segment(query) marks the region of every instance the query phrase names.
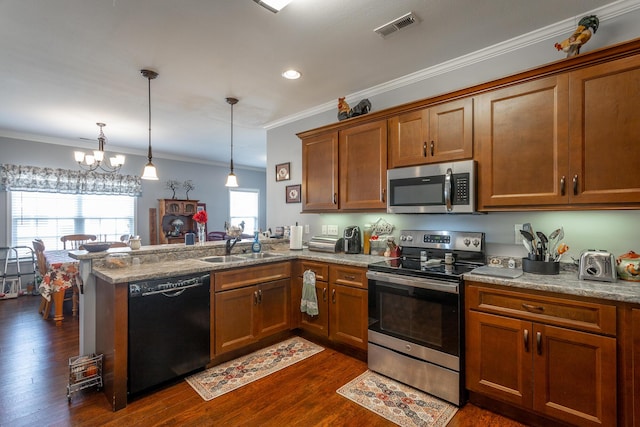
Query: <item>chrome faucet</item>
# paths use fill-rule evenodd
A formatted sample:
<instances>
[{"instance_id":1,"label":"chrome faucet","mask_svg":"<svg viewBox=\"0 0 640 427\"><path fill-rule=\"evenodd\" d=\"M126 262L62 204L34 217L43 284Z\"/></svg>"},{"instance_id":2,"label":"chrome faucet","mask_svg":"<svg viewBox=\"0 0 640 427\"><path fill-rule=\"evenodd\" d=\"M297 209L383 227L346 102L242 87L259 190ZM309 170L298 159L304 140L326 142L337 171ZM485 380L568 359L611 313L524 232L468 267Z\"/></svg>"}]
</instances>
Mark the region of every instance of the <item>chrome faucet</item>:
<instances>
[{"instance_id":1,"label":"chrome faucet","mask_svg":"<svg viewBox=\"0 0 640 427\"><path fill-rule=\"evenodd\" d=\"M229 239L226 240L225 249L225 255L230 255L231 253L231 251L235 245L235 244L241 240L241 238L239 235L238 237Z\"/></svg>"}]
</instances>

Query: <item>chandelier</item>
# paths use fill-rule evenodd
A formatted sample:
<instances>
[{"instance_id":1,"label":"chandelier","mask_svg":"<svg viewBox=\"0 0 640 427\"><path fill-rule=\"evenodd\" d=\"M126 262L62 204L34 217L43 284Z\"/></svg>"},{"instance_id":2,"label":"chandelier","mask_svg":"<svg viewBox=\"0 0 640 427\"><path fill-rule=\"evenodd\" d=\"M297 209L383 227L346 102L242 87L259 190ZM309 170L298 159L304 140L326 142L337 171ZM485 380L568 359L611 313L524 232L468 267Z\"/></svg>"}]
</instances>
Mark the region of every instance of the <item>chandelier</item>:
<instances>
[{"instance_id":1,"label":"chandelier","mask_svg":"<svg viewBox=\"0 0 640 427\"><path fill-rule=\"evenodd\" d=\"M96 123L100 130L98 138L98 150L94 150L92 154L86 154L82 151L75 151L74 156L76 161L81 168L88 171L95 171L98 169L108 173L118 173L125 162L125 156L123 155L117 154L109 158L109 165L105 160L105 153L104 149L107 139L103 131L103 127L107 125L103 123Z\"/></svg>"}]
</instances>

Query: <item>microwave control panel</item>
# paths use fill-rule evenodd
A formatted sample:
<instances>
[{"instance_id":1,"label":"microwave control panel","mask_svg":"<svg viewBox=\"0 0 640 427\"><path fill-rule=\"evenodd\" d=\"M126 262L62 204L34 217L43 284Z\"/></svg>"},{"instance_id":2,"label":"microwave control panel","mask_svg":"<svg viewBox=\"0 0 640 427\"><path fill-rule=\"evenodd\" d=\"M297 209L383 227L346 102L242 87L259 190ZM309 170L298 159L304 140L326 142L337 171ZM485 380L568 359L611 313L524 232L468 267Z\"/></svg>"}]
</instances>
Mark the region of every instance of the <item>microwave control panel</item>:
<instances>
[{"instance_id":1,"label":"microwave control panel","mask_svg":"<svg viewBox=\"0 0 640 427\"><path fill-rule=\"evenodd\" d=\"M470 179L468 173L464 173L462 174L454 174L453 177L454 189L452 197L452 204L457 205L467 205L470 203L469 196L469 183Z\"/></svg>"}]
</instances>

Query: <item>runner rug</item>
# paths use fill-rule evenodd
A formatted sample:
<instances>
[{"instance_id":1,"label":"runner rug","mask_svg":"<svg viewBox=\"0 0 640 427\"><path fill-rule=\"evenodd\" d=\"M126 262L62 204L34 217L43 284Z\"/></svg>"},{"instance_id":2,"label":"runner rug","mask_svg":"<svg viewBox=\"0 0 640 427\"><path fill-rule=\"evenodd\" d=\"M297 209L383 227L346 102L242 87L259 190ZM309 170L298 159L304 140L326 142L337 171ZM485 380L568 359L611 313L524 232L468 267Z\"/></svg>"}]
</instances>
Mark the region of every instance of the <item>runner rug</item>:
<instances>
[{"instance_id":1,"label":"runner rug","mask_svg":"<svg viewBox=\"0 0 640 427\"><path fill-rule=\"evenodd\" d=\"M416 426L445 427L457 411L457 407L434 397L368 370L336 391L339 394L372 411L394 423L401 426Z\"/></svg>"},{"instance_id":2,"label":"runner rug","mask_svg":"<svg viewBox=\"0 0 640 427\"><path fill-rule=\"evenodd\" d=\"M299 337L295 337L275 345L219 365L187 377L186 380L197 393L206 401L210 400L303 360L320 352L323 348Z\"/></svg>"}]
</instances>

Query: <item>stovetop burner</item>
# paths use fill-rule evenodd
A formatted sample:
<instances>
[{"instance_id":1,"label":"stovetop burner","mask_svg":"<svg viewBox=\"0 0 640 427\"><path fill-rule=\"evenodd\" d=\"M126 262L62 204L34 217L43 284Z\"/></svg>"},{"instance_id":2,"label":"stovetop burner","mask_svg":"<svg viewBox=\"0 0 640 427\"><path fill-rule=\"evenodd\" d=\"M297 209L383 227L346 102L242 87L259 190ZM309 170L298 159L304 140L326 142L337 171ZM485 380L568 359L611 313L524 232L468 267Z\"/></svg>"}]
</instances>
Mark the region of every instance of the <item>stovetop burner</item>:
<instances>
[{"instance_id":1,"label":"stovetop burner","mask_svg":"<svg viewBox=\"0 0 640 427\"><path fill-rule=\"evenodd\" d=\"M399 258L386 260L370 264L368 268L372 270L411 276L441 278L447 280L455 280L477 267L485 264L485 252L484 233L472 232L402 230L400 236L400 244L403 255ZM445 264L444 259L446 253L451 253L456 261L452 264Z\"/></svg>"}]
</instances>

